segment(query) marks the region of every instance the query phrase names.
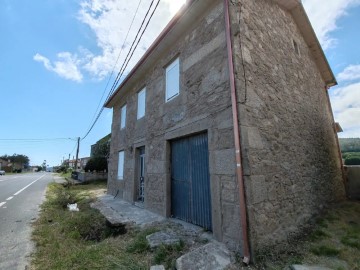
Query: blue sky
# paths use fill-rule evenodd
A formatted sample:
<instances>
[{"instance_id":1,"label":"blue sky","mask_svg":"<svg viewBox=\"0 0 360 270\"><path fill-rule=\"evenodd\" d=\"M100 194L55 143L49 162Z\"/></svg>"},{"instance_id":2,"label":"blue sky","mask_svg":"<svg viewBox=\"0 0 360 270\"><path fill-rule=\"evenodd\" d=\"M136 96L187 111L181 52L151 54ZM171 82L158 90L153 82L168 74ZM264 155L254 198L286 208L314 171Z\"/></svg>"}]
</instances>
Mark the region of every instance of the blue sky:
<instances>
[{"instance_id":1,"label":"blue sky","mask_svg":"<svg viewBox=\"0 0 360 270\"><path fill-rule=\"evenodd\" d=\"M105 88L114 65L116 74L129 48L149 4L151 0L142 0L127 40L124 40L140 1L100 0L36 0L32 1L14 0L0 0L0 100L1 104L0 125L0 155L17 153L28 155L33 165L41 164L45 159L49 165L58 165L63 158L75 155L75 138L84 136L90 126L99 105L103 104L103 94L106 88L106 96L115 78L110 78L110 86ZM303 0L304 5L339 84L329 91L336 120L340 122L344 130L339 137L360 137L360 35L360 0ZM162 0L146 33L127 70L131 68L146 50L183 2L178 0ZM90 145L110 132L113 111L106 109L90 134L80 144L80 157L90 156ZM119 54L123 47L117 66L116 61Z\"/></svg>"}]
</instances>

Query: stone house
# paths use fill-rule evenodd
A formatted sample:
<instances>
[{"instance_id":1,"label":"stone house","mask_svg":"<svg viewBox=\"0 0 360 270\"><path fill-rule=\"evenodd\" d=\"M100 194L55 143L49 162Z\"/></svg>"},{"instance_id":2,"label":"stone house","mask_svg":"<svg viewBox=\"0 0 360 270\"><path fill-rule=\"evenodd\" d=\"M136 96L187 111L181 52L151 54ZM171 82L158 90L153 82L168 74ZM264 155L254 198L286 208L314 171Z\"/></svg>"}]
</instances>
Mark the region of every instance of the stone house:
<instances>
[{"instance_id":1,"label":"stone house","mask_svg":"<svg viewBox=\"0 0 360 270\"><path fill-rule=\"evenodd\" d=\"M241 252L246 262L259 250L278 245L296 236L320 209L330 202L344 198L344 190L338 144L332 112L327 91L336 81L317 39L300 0L188 0L186 4L172 20L106 103L106 107L113 108L113 117L109 167L108 192L164 216L178 218L198 225L213 232L214 238Z\"/></svg>"},{"instance_id":2,"label":"stone house","mask_svg":"<svg viewBox=\"0 0 360 270\"><path fill-rule=\"evenodd\" d=\"M9 162L7 160L1 159L0 160L0 170L3 168L8 166Z\"/></svg>"}]
</instances>

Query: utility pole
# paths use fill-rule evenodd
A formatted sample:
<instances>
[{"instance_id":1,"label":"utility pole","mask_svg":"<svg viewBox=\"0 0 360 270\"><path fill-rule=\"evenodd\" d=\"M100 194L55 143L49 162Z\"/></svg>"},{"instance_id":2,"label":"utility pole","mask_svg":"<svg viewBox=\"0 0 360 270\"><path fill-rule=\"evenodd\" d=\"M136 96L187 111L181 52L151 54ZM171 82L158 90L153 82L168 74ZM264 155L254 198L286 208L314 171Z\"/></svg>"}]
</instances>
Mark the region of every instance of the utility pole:
<instances>
[{"instance_id":1,"label":"utility pole","mask_svg":"<svg viewBox=\"0 0 360 270\"><path fill-rule=\"evenodd\" d=\"M75 172L77 169L78 156L79 152L80 140L80 137L78 137L77 142L77 149L76 153L75 166Z\"/></svg>"}]
</instances>

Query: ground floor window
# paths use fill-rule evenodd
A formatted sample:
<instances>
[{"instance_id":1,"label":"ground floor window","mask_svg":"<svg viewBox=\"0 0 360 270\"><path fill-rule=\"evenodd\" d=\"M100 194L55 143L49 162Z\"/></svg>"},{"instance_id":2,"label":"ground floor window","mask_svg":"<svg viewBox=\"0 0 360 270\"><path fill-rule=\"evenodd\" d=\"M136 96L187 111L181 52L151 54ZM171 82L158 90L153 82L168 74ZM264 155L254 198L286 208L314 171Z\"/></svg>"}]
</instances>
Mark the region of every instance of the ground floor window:
<instances>
[{"instance_id":1,"label":"ground floor window","mask_svg":"<svg viewBox=\"0 0 360 270\"><path fill-rule=\"evenodd\" d=\"M123 180L124 170L124 151L119 151L118 166L118 180Z\"/></svg>"}]
</instances>

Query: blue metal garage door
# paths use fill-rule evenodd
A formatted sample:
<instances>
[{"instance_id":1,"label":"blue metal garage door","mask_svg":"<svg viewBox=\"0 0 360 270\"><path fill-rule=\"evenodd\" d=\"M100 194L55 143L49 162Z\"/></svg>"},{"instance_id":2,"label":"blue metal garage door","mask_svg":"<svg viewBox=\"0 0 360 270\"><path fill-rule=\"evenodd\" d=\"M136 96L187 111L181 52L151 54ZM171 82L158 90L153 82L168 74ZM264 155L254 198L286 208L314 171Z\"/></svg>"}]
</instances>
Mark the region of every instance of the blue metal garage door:
<instances>
[{"instance_id":1,"label":"blue metal garage door","mask_svg":"<svg viewBox=\"0 0 360 270\"><path fill-rule=\"evenodd\" d=\"M211 217L211 208L210 185L208 151L208 144L207 133L176 140L171 142L171 168L172 212L173 217L198 225L208 230L212 230Z\"/></svg>"}]
</instances>

